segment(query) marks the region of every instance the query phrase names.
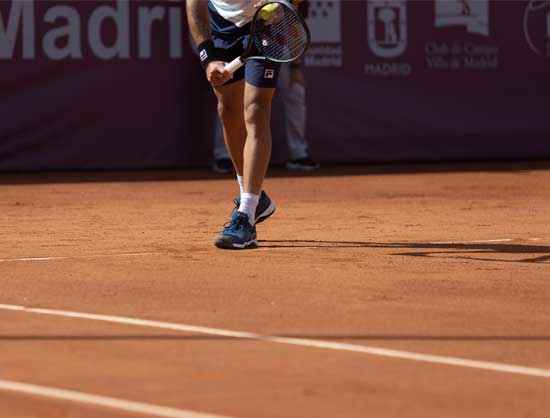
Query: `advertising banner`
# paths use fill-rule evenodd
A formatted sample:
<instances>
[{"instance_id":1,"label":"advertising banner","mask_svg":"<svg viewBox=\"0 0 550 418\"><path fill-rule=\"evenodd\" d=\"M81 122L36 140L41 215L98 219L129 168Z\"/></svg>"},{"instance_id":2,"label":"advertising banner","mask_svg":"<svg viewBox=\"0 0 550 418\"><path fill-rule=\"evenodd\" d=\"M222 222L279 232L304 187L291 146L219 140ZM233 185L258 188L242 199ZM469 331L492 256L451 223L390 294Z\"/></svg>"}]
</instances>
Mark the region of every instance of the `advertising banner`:
<instances>
[{"instance_id":1,"label":"advertising banner","mask_svg":"<svg viewBox=\"0 0 550 418\"><path fill-rule=\"evenodd\" d=\"M309 70L309 113L314 120L309 124L309 134L318 149L332 149L333 159L343 161L404 161L431 160L548 158L550 142L550 120L547 116L547 103L550 97L550 1L438 0L434 1L368 0L370 1L312 2L308 20L312 29L314 43L307 59Z\"/></svg>"},{"instance_id":2,"label":"advertising banner","mask_svg":"<svg viewBox=\"0 0 550 418\"><path fill-rule=\"evenodd\" d=\"M550 1L524 0L381 0L335 1L307 1L306 12L313 42L305 60L308 122L307 135L313 157L323 162L363 162L549 158L550 154L550 119L547 114L550 97ZM188 167L208 164L211 158L215 111L215 101L190 44L183 0L115 0L108 1L64 0L0 0L0 170L105 169ZM274 162L284 161L286 144L282 128L274 129ZM276 105L274 119L280 118Z\"/></svg>"}]
</instances>

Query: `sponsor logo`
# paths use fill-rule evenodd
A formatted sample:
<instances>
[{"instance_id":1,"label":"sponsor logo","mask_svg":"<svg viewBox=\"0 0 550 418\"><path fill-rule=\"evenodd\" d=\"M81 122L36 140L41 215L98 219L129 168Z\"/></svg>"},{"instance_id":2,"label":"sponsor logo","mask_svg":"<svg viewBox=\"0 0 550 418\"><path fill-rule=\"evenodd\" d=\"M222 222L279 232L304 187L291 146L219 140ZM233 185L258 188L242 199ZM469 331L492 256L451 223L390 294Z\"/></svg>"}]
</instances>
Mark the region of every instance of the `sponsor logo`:
<instances>
[{"instance_id":1,"label":"sponsor logo","mask_svg":"<svg viewBox=\"0 0 550 418\"><path fill-rule=\"evenodd\" d=\"M319 43L337 43L341 42L341 7L339 1L311 1L309 6L308 15L306 20L311 32L312 38L312 42Z\"/></svg>"},{"instance_id":2,"label":"sponsor logo","mask_svg":"<svg viewBox=\"0 0 550 418\"><path fill-rule=\"evenodd\" d=\"M385 62L383 63L369 64L365 64L364 70L366 75L387 77L392 76L407 76L411 75L412 71L412 66L408 63L399 63Z\"/></svg>"},{"instance_id":3,"label":"sponsor logo","mask_svg":"<svg viewBox=\"0 0 550 418\"><path fill-rule=\"evenodd\" d=\"M342 44L341 5L341 1L310 1L306 18L312 37L312 43L305 58L305 65L315 67L341 67L343 55Z\"/></svg>"},{"instance_id":4,"label":"sponsor logo","mask_svg":"<svg viewBox=\"0 0 550 418\"><path fill-rule=\"evenodd\" d=\"M407 25L406 0L377 0L369 2L368 7L368 43L371 50L376 56L383 58L394 58L401 55L405 52L407 45Z\"/></svg>"},{"instance_id":5,"label":"sponsor logo","mask_svg":"<svg viewBox=\"0 0 550 418\"><path fill-rule=\"evenodd\" d=\"M429 69L441 71L472 71L495 70L499 69L499 47L495 45L479 44L472 42L458 42L432 41L425 44L425 53L427 66Z\"/></svg>"},{"instance_id":6,"label":"sponsor logo","mask_svg":"<svg viewBox=\"0 0 550 418\"><path fill-rule=\"evenodd\" d=\"M264 73L264 78L267 79L274 79L275 74L275 70L273 69L266 69Z\"/></svg>"},{"instance_id":7,"label":"sponsor logo","mask_svg":"<svg viewBox=\"0 0 550 418\"><path fill-rule=\"evenodd\" d=\"M439 28L451 26L464 26L468 33L489 36L490 31L489 24L489 0L436 0L435 7L435 26Z\"/></svg>"},{"instance_id":8,"label":"sponsor logo","mask_svg":"<svg viewBox=\"0 0 550 418\"><path fill-rule=\"evenodd\" d=\"M530 0L526 7L524 15L524 31L526 40L529 47L533 52L543 57L550 58L550 1L547 0L543 1Z\"/></svg>"},{"instance_id":9,"label":"sponsor logo","mask_svg":"<svg viewBox=\"0 0 550 418\"><path fill-rule=\"evenodd\" d=\"M200 58L201 62L204 62L208 57L207 51L204 49L200 51Z\"/></svg>"},{"instance_id":10,"label":"sponsor logo","mask_svg":"<svg viewBox=\"0 0 550 418\"><path fill-rule=\"evenodd\" d=\"M499 66L499 47L485 40L479 40L480 37L487 38L490 34L489 7L489 0L436 0L435 7L435 27L441 30L448 27L463 26L469 35L464 41L452 41L440 39L431 40L425 43L424 49L427 68L436 71L484 71L497 70Z\"/></svg>"},{"instance_id":11,"label":"sponsor logo","mask_svg":"<svg viewBox=\"0 0 550 418\"><path fill-rule=\"evenodd\" d=\"M160 25L167 27L164 45L168 44L170 58L181 58L183 54L183 7L179 2L167 2L163 5L152 6L126 0L114 1L107 5L97 4L91 10L84 13L82 9L71 5L69 1L57 6L54 2L41 2L41 7L35 7L36 0L0 2L0 60L22 59L31 60L40 55L52 60L83 59L87 55L104 60L138 58L147 60L153 56L153 31ZM115 28L114 34L106 37L104 27Z\"/></svg>"},{"instance_id":12,"label":"sponsor logo","mask_svg":"<svg viewBox=\"0 0 550 418\"><path fill-rule=\"evenodd\" d=\"M408 44L407 6L406 0L369 0L367 8L367 40L369 48L377 61L366 63L364 67L364 73L369 76L384 77L393 77L398 76L403 77L410 76L413 70L412 65L407 62L398 62L394 60L405 54Z\"/></svg>"}]
</instances>

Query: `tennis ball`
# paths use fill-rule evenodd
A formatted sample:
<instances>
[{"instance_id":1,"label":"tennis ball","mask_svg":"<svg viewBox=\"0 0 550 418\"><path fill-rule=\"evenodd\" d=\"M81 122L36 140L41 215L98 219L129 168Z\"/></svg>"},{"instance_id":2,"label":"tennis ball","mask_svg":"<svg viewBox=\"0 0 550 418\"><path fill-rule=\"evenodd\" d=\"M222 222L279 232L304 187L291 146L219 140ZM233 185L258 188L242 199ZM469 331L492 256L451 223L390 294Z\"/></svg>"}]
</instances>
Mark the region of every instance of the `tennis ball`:
<instances>
[{"instance_id":1,"label":"tennis ball","mask_svg":"<svg viewBox=\"0 0 550 418\"><path fill-rule=\"evenodd\" d=\"M270 3L261 8L259 15L263 20L267 21L273 18L276 12L276 10L278 6L276 3Z\"/></svg>"}]
</instances>

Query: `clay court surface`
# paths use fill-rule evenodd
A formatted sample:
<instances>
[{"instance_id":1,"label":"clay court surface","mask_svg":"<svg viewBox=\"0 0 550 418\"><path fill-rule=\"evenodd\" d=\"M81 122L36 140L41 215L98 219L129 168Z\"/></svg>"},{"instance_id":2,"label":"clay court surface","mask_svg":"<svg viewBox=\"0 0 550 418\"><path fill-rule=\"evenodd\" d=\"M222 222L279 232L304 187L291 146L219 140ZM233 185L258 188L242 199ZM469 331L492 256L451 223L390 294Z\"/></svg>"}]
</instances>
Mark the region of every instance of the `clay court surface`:
<instances>
[{"instance_id":1,"label":"clay court surface","mask_svg":"<svg viewBox=\"0 0 550 418\"><path fill-rule=\"evenodd\" d=\"M0 418L160 417L315 418L478 417L548 417L550 409L550 165L543 163L354 167L328 167L312 176L289 176L285 170L272 170L265 186L278 208L274 216L258 227L260 249L244 251L217 250L211 242L229 216L237 189L234 177L213 176L204 171L117 173L3 174L1 179L0 334Z\"/></svg>"}]
</instances>

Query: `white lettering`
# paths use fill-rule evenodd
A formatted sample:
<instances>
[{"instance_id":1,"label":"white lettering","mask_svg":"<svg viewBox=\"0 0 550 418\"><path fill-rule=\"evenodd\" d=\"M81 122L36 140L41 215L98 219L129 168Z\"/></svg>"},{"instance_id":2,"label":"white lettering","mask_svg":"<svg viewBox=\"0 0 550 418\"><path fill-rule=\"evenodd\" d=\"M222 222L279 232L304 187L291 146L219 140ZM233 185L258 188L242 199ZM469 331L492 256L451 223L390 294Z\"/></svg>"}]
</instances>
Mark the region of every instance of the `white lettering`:
<instances>
[{"instance_id":1,"label":"white lettering","mask_svg":"<svg viewBox=\"0 0 550 418\"><path fill-rule=\"evenodd\" d=\"M440 56L435 56L437 57L433 58L428 57L426 58L429 69L430 68L442 70L448 70L450 66L448 61L442 57Z\"/></svg>"},{"instance_id":2,"label":"white lettering","mask_svg":"<svg viewBox=\"0 0 550 418\"><path fill-rule=\"evenodd\" d=\"M490 58L492 57L464 57L464 69L481 70L486 70L490 69L493 70L498 69L498 60L496 57Z\"/></svg>"},{"instance_id":3,"label":"white lettering","mask_svg":"<svg viewBox=\"0 0 550 418\"><path fill-rule=\"evenodd\" d=\"M139 15L138 33L139 39L139 58L151 58L152 54L151 52L152 30L152 26L154 21L163 19L165 14L165 8L158 6L149 9L141 6L138 13Z\"/></svg>"},{"instance_id":4,"label":"white lettering","mask_svg":"<svg viewBox=\"0 0 550 418\"><path fill-rule=\"evenodd\" d=\"M0 12L0 59L11 59L14 55L17 33L19 32L21 20L23 21L22 25L23 35L22 55L24 59L33 59L35 56L35 48L34 41L35 37L34 26L34 5L33 1L12 1L9 15L6 24Z\"/></svg>"},{"instance_id":5,"label":"white lettering","mask_svg":"<svg viewBox=\"0 0 550 418\"><path fill-rule=\"evenodd\" d=\"M315 67L341 67L343 64L343 51L341 45L313 45L308 51L305 57L305 62L306 66Z\"/></svg>"},{"instance_id":6,"label":"white lettering","mask_svg":"<svg viewBox=\"0 0 550 418\"><path fill-rule=\"evenodd\" d=\"M170 59L181 59L184 53L183 12L182 2L178 0L171 0L168 6L160 5L148 7L130 0L120 0L112 1L108 4L94 6L89 13L67 2L57 6L47 2L42 3L40 8L35 8L35 0L13 0L0 7L0 60L23 59L27 60L35 59L39 53L51 60L82 59L88 50L92 57L106 60L131 58L132 53L138 53L136 58L149 59L153 56L155 45L160 42L168 42ZM159 35L168 38L154 42ZM135 42L136 51L131 50ZM131 7L136 7L136 14ZM136 21L129 21L135 16ZM42 16L35 15L40 11Z\"/></svg>"},{"instance_id":7,"label":"white lettering","mask_svg":"<svg viewBox=\"0 0 550 418\"><path fill-rule=\"evenodd\" d=\"M183 43L182 22L182 10L178 8L171 8L170 13L170 58L182 58L183 54L183 48L182 41Z\"/></svg>"},{"instance_id":8,"label":"white lettering","mask_svg":"<svg viewBox=\"0 0 550 418\"><path fill-rule=\"evenodd\" d=\"M409 76L412 72L412 66L407 63L387 63L373 64L365 64L365 74L369 75L378 76Z\"/></svg>"},{"instance_id":9,"label":"white lettering","mask_svg":"<svg viewBox=\"0 0 550 418\"><path fill-rule=\"evenodd\" d=\"M498 54L498 48L497 46L489 45L477 45L468 43L464 45L464 49L465 53L475 55L494 55Z\"/></svg>"},{"instance_id":10,"label":"white lettering","mask_svg":"<svg viewBox=\"0 0 550 418\"><path fill-rule=\"evenodd\" d=\"M57 6L49 9L44 18L45 22L54 23L59 19L65 19L68 24L51 30L46 33L43 40L43 45L44 53L50 58L56 60L61 60L67 58L82 58L81 39L81 32L80 17L78 13L74 8L66 6ZM58 40L65 37L67 38L67 44L63 47L58 47Z\"/></svg>"},{"instance_id":11,"label":"white lettering","mask_svg":"<svg viewBox=\"0 0 550 418\"><path fill-rule=\"evenodd\" d=\"M90 17L88 32L90 47L99 58L106 60L116 58L130 58L130 35L129 12L129 4L128 0L117 0L117 7L106 6L102 6L95 10ZM117 29L117 35L114 44L110 46L104 45L102 37L101 30L106 19L110 19L114 22Z\"/></svg>"}]
</instances>

